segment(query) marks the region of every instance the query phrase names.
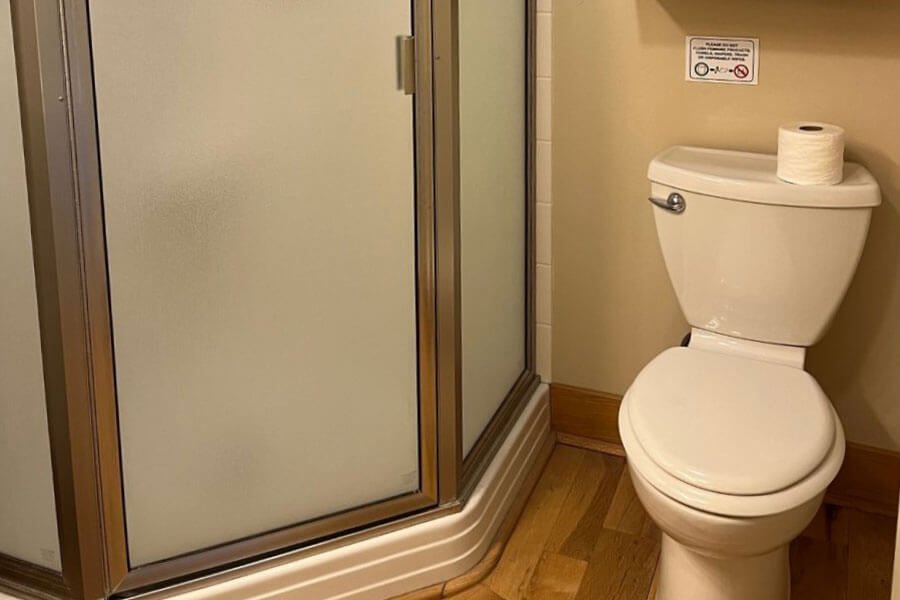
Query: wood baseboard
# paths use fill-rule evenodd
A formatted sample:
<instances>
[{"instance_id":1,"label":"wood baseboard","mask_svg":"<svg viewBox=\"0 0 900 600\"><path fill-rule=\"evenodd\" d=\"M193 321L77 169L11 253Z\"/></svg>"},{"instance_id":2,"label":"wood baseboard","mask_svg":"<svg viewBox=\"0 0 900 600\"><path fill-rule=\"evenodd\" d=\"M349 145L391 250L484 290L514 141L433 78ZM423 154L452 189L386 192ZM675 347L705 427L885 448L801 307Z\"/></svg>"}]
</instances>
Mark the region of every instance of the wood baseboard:
<instances>
[{"instance_id":1,"label":"wood baseboard","mask_svg":"<svg viewBox=\"0 0 900 600\"><path fill-rule=\"evenodd\" d=\"M889 516L896 516L898 512L898 496L900 492L900 453L848 442L843 466L826 493L826 502ZM616 454L623 451L618 430L618 411L621 401L620 396L562 384L553 383L550 387L551 423L560 443Z\"/></svg>"},{"instance_id":2,"label":"wood baseboard","mask_svg":"<svg viewBox=\"0 0 900 600\"><path fill-rule=\"evenodd\" d=\"M826 496L826 501L832 504L853 507L868 512L889 516L896 516L898 512L898 494L900 494L900 453L849 442L842 467L835 479L829 487Z\"/></svg>"},{"instance_id":3,"label":"wood baseboard","mask_svg":"<svg viewBox=\"0 0 900 600\"><path fill-rule=\"evenodd\" d=\"M551 417L551 426L559 433L622 445L618 429L618 412L621 401L620 396L567 385L552 383L550 387Z\"/></svg>"}]
</instances>

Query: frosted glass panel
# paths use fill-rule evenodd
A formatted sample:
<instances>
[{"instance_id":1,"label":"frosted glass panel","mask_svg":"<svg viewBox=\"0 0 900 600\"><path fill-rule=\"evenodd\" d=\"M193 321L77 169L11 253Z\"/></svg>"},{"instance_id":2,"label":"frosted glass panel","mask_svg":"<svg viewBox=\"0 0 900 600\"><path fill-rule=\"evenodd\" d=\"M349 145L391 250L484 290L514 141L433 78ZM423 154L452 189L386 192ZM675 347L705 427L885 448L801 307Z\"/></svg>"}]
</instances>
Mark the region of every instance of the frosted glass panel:
<instances>
[{"instance_id":1,"label":"frosted glass panel","mask_svg":"<svg viewBox=\"0 0 900 600\"><path fill-rule=\"evenodd\" d=\"M526 4L523 0L459 0L459 40L461 223L461 265L463 448L467 454L525 367L525 284L526 178L525 174Z\"/></svg>"},{"instance_id":2,"label":"frosted glass panel","mask_svg":"<svg viewBox=\"0 0 900 600\"><path fill-rule=\"evenodd\" d=\"M396 36L411 33L410 0L310 0L286 2L234 0L91 0L90 7L96 83L129 552L132 564L141 564L304 521L418 489L413 123L411 98L397 89Z\"/></svg>"},{"instance_id":3,"label":"frosted glass panel","mask_svg":"<svg viewBox=\"0 0 900 600\"><path fill-rule=\"evenodd\" d=\"M31 234L10 16L10 5L0 6L0 553L60 571L59 549L46 410Z\"/></svg>"}]
</instances>

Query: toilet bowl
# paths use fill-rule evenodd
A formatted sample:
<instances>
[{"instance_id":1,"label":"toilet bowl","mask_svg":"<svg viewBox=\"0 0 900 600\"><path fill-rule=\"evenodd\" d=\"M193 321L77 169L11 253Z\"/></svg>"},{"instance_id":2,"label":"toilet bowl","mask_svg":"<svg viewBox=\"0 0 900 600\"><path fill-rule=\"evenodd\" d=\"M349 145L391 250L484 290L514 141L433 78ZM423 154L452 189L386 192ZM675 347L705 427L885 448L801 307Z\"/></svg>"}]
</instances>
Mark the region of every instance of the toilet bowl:
<instances>
[{"instance_id":1,"label":"toilet bowl","mask_svg":"<svg viewBox=\"0 0 900 600\"><path fill-rule=\"evenodd\" d=\"M809 524L820 505L826 488L841 466L845 444L839 420L815 380L798 367L704 348L713 336L695 331L691 338L703 340L698 346L665 350L642 370L623 399L619 414L619 427L635 489L646 511L663 532L658 600L787 600L789 596L788 544Z\"/></svg>"},{"instance_id":2,"label":"toilet bowl","mask_svg":"<svg viewBox=\"0 0 900 600\"><path fill-rule=\"evenodd\" d=\"M865 241L872 207L881 202L878 184L862 166L846 163L843 183L833 186L795 186L777 180L775 156L699 148L673 147L650 163L651 201L663 257L682 310L692 328L689 346L666 349L643 368L624 396L619 415L619 428L636 494L646 510L663 532L657 600L786 600L790 597L789 544L811 521L843 460L845 443L842 425L828 398L813 377L804 371L805 350L823 335L849 285Z\"/></svg>"},{"instance_id":3,"label":"toilet bowl","mask_svg":"<svg viewBox=\"0 0 900 600\"><path fill-rule=\"evenodd\" d=\"M696 510L679 503L661 493L632 468L631 473L636 493L648 513L664 532L660 557L657 600L785 600L790 597L789 544L812 519L822 501L822 494L786 512L760 517L728 517Z\"/></svg>"}]
</instances>

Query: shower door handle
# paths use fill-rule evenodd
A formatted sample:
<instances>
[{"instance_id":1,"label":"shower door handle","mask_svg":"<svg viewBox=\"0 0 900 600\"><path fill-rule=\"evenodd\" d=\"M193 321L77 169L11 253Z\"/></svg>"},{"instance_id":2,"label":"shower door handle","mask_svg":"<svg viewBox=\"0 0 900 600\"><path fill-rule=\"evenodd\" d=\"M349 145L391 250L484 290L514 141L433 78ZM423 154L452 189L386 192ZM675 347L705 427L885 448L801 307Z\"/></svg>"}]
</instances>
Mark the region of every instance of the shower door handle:
<instances>
[{"instance_id":1,"label":"shower door handle","mask_svg":"<svg viewBox=\"0 0 900 600\"><path fill-rule=\"evenodd\" d=\"M415 54L415 36L403 36L398 39L399 45L399 72L400 87L406 95L411 95L415 94L416 88Z\"/></svg>"},{"instance_id":2,"label":"shower door handle","mask_svg":"<svg viewBox=\"0 0 900 600\"><path fill-rule=\"evenodd\" d=\"M665 199L650 197L648 199L651 203L665 210L678 214L682 213L686 207L686 202L683 196L675 192L673 192Z\"/></svg>"}]
</instances>

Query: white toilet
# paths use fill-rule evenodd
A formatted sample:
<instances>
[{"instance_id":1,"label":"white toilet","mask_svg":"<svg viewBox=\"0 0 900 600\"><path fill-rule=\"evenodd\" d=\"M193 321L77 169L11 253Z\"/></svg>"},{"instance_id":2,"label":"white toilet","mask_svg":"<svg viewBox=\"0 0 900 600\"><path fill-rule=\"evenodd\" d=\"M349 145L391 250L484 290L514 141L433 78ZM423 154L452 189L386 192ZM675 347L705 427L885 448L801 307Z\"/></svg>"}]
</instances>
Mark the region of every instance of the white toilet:
<instances>
[{"instance_id":1,"label":"white toilet","mask_svg":"<svg viewBox=\"0 0 900 600\"><path fill-rule=\"evenodd\" d=\"M805 348L819 340L834 315L854 273L864 245L872 208L880 203L879 185L863 166L846 163L843 182L833 186L797 186L777 180L775 155L675 146L656 157L649 166L654 217L665 262L683 312L693 329L688 346L666 349L644 367L626 393L620 410L619 425L635 489L644 507L663 532L657 600L786 600L789 596L788 545L812 519L841 464L845 442L840 421L819 385L804 369Z\"/></svg>"}]
</instances>

